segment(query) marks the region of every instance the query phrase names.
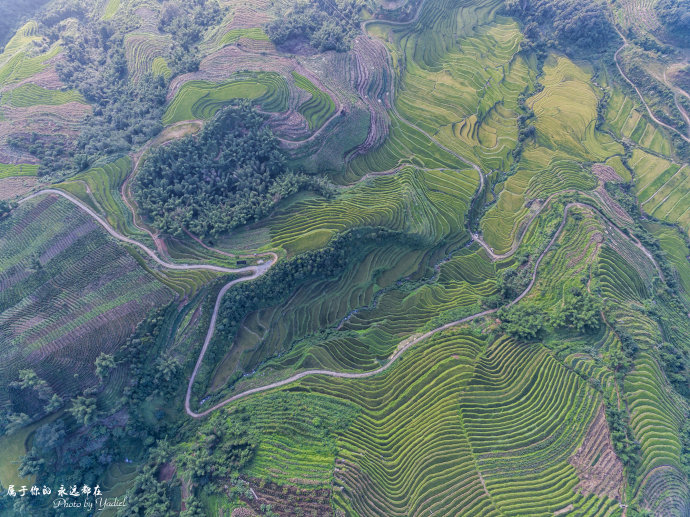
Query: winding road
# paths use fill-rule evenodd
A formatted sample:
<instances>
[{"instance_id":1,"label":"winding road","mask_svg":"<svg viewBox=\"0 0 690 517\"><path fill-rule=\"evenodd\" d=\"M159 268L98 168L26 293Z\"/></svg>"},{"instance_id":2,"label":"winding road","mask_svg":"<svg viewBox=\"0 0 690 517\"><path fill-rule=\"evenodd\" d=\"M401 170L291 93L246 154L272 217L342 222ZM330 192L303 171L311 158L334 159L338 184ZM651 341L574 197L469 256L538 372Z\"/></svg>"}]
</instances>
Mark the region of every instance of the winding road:
<instances>
[{"instance_id":1,"label":"winding road","mask_svg":"<svg viewBox=\"0 0 690 517\"><path fill-rule=\"evenodd\" d=\"M234 395L201 412L195 412L191 407L192 390L195 380L215 331L218 315L224 295L236 284L256 279L267 272L278 260L277 254L269 252L254 255L272 257L267 263L239 268L229 268L212 264L176 264L163 260L147 246L118 232L101 216L79 199L61 190L48 188L36 192L20 200L20 204L43 195L57 195L71 202L91 217L115 239L137 247L161 267L174 270L207 270L221 273L246 275L227 282L218 293L205 339L187 387L185 399L185 411L190 417L201 418L230 403L254 394L285 386L309 376L320 375L341 378L359 379L375 376L389 369L408 349L440 332L495 313L499 308L485 310L443 325L419 335L411 336L399 343L395 351L384 365L374 370L356 373L317 369L304 371L282 380L248 390ZM530 283L520 295L503 307L507 308L513 306L529 294L536 282L538 269L543 259L553 246L565 226L569 210L574 207L584 207L595 210L604 217L600 211L590 205L571 201L564 207L562 221L548 244L534 263ZM125 203L133 214L135 226L152 237L162 255L162 250L157 238L150 230L137 224L135 207L128 200L130 181L136 174L141 158L154 143L161 142L160 138L149 141L134 157L134 164L132 172L122 185L121 194ZM484 175L478 165L444 146L422 129L400 115L393 103L391 111L403 122L421 133L441 148L478 172L480 181L477 193L481 192L485 183ZM473 235L474 239L485 248L493 260L510 257L517 250L526 232L523 231L507 254L496 255L478 235ZM624 78L633 86L644 103L644 99L633 83L627 78L618 64L617 55L628 44L621 34L625 44L616 52L616 64ZM639 241L632 240L637 245L661 272L653 256ZM556 194L548 198L542 206L527 222L528 227ZM412 23L419 17L422 3L415 18L406 22L385 22L381 20L368 20L402 25ZM650 116L661 125L678 133L675 129L657 120L647 106ZM613 225L624 237L630 240L617 226ZM179 124L189 124L190 120ZM206 248L211 249L196 238Z\"/></svg>"},{"instance_id":2,"label":"winding road","mask_svg":"<svg viewBox=\"0 0 690 517\"><path fill-rule=\"evenodd\" d=\"M277 260L277 255L271 252L273 260L257 266L248 266L241 268L230 268L209 264L177 264L168 262L159 258L155 252L143 244L119 233L110 224L87 205L75 197L61 190L55 189L43 189L25 197L20 200L18 204L22 204L27 201L40 196L53 194L64 198L71 202L94 219L99 224L114 238L123 242L136 246L158 264L166 269L179 270L205 270L231 274L253 273L250 275L236 280L238 281L245 281L255 278L267 270Z\"/></svg>"},{"instance_id":3,"label":"winding road","mask_svg":"<svg viewBox=\"0 0 690 517\"><path fill-rule=\"evenodd\" d=\"M625 73L620 65L618 55L629 44L627 40L614 23L613 25L614 28L623 41L623 45L618 49L614 55L614 60L617 68L622 77L631 85L636 92L642 103L645 107L649 115L657 124L666 128L676 133L686 142L690 143L690 138L677 129L665 123L657 118L650 109L638 87L632 82Z\"/></svg>"},{"instance_id":4,"label":"winding road","mask_svg":"<svg viewBox=\"0 0 690 517\"><path fill-rule=\"evenodd\" d=\"M498 308L485 310L438 327L420 335L410 337L402 341L384 365L372 371L355 373L316 369L304 371L282 380L245 391L227 398L204 411L196 412L191 408L191 397L193 385L215 331L217 319L223 297L229 289L238 283L253 280L264 274L279 259L275 253L269 252L261 255L271 255L272 259L263 264L234 269L210 264L174 264L160 259L155 252L143 244L118 232L104 219L82 201L63 191L55 189L44 189L19 200L20 205L39 196L50 195L60 196L74 204L92 218L114 238L128 244L136 246L163 268L178 270L206 270L234 274L250 273L248 275L229 281L218 293L205 339L188 384L185 399L185 411L190 417L201 418L232 402L254 394L270 390L293 383L308 376L319 375L341 378L361 379L375 376L389 369L408 349L438 333L497 312ZM529 294L536 282L538 269L543 259L555 243L565 226L569 210L573 207L583 207L596 210L592 206L577 202L570 202L564 208L562 221L548 244L534 263L530 283L519 296L504 306L506 308L513 306ZM634 243L648 253L640 243ZM650 253L648 257L653 260Z\"/></svg>"},{"instance_id":5,"label":"winding road","mask_svg":"<svg viewBox=\"0 0 690 517\"><path fill-rule=\"evenodd\" d=\"M255 388L250 389L227 398L204 411L196 412L191 409L191 392L194 379L202 362L207 348L213 336L216 318L222 296L233 285L232 281L219 293L204 344L188 386L185 401L185 409L188 415L199 419L230 403L254 394L259 393L288 385L309 376L320 375L339 378L360 379L375 376L387 370L409 349L420 342L440 332L498 312L499 308L485 310L438 327L420 335L410 337L399 343L395 351L384 365L374 370L357 373L317 369L304 371L279 381ZM538 269L543 259L550 250L560 235L566 223L569 210L573 207L593 209L600 213L590 205L577 202L570 202L564 208L562 221L548 244L536 260L534 264L530 283L520 295L502 308L508 308L516 304L528 295L536 282Z\"/></svg>"}]
</instances>

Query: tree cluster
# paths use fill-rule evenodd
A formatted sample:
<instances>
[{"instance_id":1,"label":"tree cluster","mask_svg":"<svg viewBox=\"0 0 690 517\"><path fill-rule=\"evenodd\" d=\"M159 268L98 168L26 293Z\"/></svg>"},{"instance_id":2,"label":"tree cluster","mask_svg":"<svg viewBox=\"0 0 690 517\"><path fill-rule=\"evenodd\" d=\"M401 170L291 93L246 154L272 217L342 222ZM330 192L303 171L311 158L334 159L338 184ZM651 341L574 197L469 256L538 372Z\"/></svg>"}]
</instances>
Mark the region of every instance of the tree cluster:
<instances>
[{"instance_id":1,"label":"tree cluster","mask_svg":"<svg viewBox=\"0 0 690 517\"><path fill-rule=\"evenodd\" d=\"M279 262L266 273L254 281L238 284L224 296L220 309L214 338L204 360L205 365L217 364L225 352L224 346L233 341L236 332L241 322L250 312L282 302L296 289L310 280L332 278L342 273L349 262L371 247L393 239L399 243L408 243L412 246L419 246L417 238L383 228L362 227L346 231L336 236L322 249L308 251L289 260ZM210 372L202 368L194 386L195 390L205 385L205 377ZM242 373L238 372L228 385L242 377Z\"/></svg>"},{"instance_id":2,"label":"tree cluster","mask_svg":"<svg viewBox=\"0 0 690 517\"><path fill-rule=\"evenodd\" d=\"M590 293L577 287L572 287L565 295L562 303L551 317L551 320L555 327L570 328L582 332L586 332L598 329L600 325L601 321L600 313L601 309L601 300Z\"/></svg>"},{"instance_id":3,"label":"tree cluster","mask_svg":"<svg viewBox=\"0 0 690 517\"><path fill-rule=\"evenodd\" d=\"M46 135L33 132L31 133L16 133L8 136L7 144L14 149L31 154L39 160L38 176L43 176L64 170L82 170L81 156L76 160L76 144L60 134Z\"/></svg>"},{"instance_id":4,"label":"tree cluster","mask_svg":"<svg viewBox=\"0 0 690 517\"><path fill-rule=\"evenodd\" d=\"M546 323L547 319L546 313L533 303L524 302L505 309L501 309L497 314L502 321L501 326L502 330L511 336L519 340L527 341L536 339L540 334Z\"/></svg>"},{"instance_id":5,"label":"tree cluster","mask_svg":"<svg viewBox=\"0 0 690 517\"><path fill-rule=\"evenodd\" d=\"M173 510L170 502L172 498L171 496L169 484L159 480L157 474L158 466L147 464L141 470L132 483L126 494L128 504L118 510L117 517L158 516L172 516L177 514Z\"/></svg>"},{"instance_id":6,"label":"tree cluster","mask_svg":"<svg viewBox=\"0 0 690 517\"><path fill-rule=\"evenodd\" d=\"M666 375L669 381L678 392L686 398L690 399L690 360L687 352L668 342L664 342L659 347L659 355Z\"/></svg>"},{"instance_id":7,"label":"tree cluster","mask_svg":"<svg viewBox=\"0 0 690 517\"><path fill-rule=\"evenodd\" d=\"M627 469L628 480L633 486L640 460L640 446L638 442L634 440L634 436L629 424L625 413L612 404L607 404L606 409L606 418L609 428L612 443L617 455L620 459Z\"/></svg>"},{"instance_id":8,"label":"tree cluster","mask_svg":"<svg viewBox=\"0 0 690 517\"><path fill-rule=\"evenodd\" d=\"M525 261L521 266L503 270L500 274L497 283L498 290L502 299L506 301L511 301L521 294L528 287L532 274Z\"/></svg>"},{"instance_id":9,"label":"tree cluster","mask_svg":"<svg viewBox=\"0 0 690 517\"><path fill-rule=\"evenodd\" d=\"M597 0L507 0L503 10L505 14L516 17L523 21L525 38L522 47L544 50L549 47L557 47L575 50L600 50L605 48L610 42L614 32L606 16L606 6L604 2Z\"/></svg>"},{"instance_id":10,"label":"tree cluster","mask_svg":"<svg viewBox=\"0 0 690 517\"><path fill-rule=\"evenodd\" d=\"M245 102L225 108L196 136L190 136L154 150L144 163L138 174L134 194L140 207L152 220L152 224L161 231L180 236L185 228L200 236L213 236L261 218L282 198L304 188L311 188L324 195L331 195L325 180L292 173L287 169L286 160L269 128L265 124L265 118Z\"/></svg>"},{"instance_id":11,"label":"tree cluster","mask_svg":"<svg viewBox=\"0 0 690 517\"><path fill-rule=\"evenodd\" d=\"M275 20L266 25L265 29L268 36L275 44L280 45L292 40L306 39L312 47L320 51L334 50L340 52L350 50L351 41L358 31L359 18L359 12L363 4L360 0L315 0L311 2L298 3Z\"/></svg>"},{"instance_id":12,"label":"tree cluster","mask_svg":"<svg viewBox=\"0 0 690 517\"><path fill-rule=\"evenodd\" d=\"M681 430L680 436L681 440L681 448L680 459L683 470L686 476L690 477L690 420L686 420Z\"/></svg>"},{"instance_id":13,"label":"tree cluster","mask_svg":"<svg viewBox=\"0 0 690 517\"><path fill-rule=\"evenodd\" d=\"M684 47L690 47L690 0L660 0L655 6L662 26L664 31L673 38L674 42Z\"/></svg>"},{"instance_id":14,"label":"tree cluster","mask_svg":"<svg viewBox=\"0 0 690 517\"><path fill-rule=\"evenodd\" d=\"M7 216L11 211L14 207L14 203L11 202L6 200L0 200L0 220Z\"/></svg>"},{"instance_id":15,"label":"tree cluster","mask_svg":"<svg viewBox=\"0 0 690 517\"><path fill-rule=\"evenodd\" d=\"M170 34L173 41L168 63L171 69L173 76L198 70L200 62L198 44L202 38L204 30L215 23L224 16L216 0L193 0L176 3L168 1L163 4L158 28L162 32Z\"/></svg>"},{"instance_id":16,"label":"tree cluster","mask_svg":"<svg viewBox=\"0 0 690 517\"><path fill-rule=\"evenodd\" d=\"M162 75L145 74L138 82L130 82L122 36L107 22L86 24L77 35L62 35L66 59L59 62L57 68L61 80L71 87L78 90L93 106L93 111L84 122L83 129L77 143L78 150L90 156L104 156L127 151L132 146L141 145L162 130L161 120L166 99L167 83Z\"/></svg>"},{"instance_id":17,"label":"tree cluster","mask_svg":"<svg viewBox=\"0 0 690 517\"><path fill-rule=\"evenodd\" d=\"M363 227L344 232L335 237L322 249L308 251L289 260L280 262L274 266L265 274L254 281L239 284L226 294L221 305L217 327L218 336L226 339L232 337L237 325L250 311L277 303L297 287L311 279L331 278L342 272L351 258L372 243L380 243L392 238L403 239L403 234L382 228L371 228Z\"/></svg>"},{"instance_id":18,"label":"tree cluster","mask_svg":"<svg viewBox=\"0 0 690 517\"><path fill-rule=\"evenodd\" d=\"M228 478L248 464L253 457L257 444L256 439L250 431L249 416L241 411L236 411L231 414L216 413L202 425L191 442L181 447L181 453L177 456L176 463L184 474L194 482L203 485Z\"/></svg>"}]
</instances>

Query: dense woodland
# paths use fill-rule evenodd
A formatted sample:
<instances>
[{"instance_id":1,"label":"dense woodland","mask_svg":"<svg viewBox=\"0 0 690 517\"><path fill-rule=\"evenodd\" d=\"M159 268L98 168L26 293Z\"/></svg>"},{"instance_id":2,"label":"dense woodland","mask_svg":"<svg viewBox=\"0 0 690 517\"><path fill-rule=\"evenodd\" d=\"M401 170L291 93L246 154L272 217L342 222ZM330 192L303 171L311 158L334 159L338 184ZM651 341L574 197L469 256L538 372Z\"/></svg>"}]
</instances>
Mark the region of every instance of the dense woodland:
<instances>
[{"instance_id":1,"label":"dense woodland","mask_svg":"<svg viewBox=\"0 0 690 517\"><path fill-rule=\"evenodd\" d=\"M340 52L349 50L351 41L358 31L359 11L363 4L360 0L315 0L310 3L306 2L297 4L277 19L266 26L266 32L271 40L278 45L282 45L292 41L307 40L311 46L320 51L336 50Z\"/></svg>"},{"instance_id":2,"label":"dense woodland","mask_svg":"<svg viewBox=\"0 0 690 517\"><path fill-rule=\"evenodd\" d=\"M173 42L168 62L172 72L172 76L197 70L200 62L198 44L202 38L203 32L206 28L211 26L224 16L216 0L195 0L178 4L170 2L164 2L158 29L162 32L170 34Z\"/></svg>"},{"instance_id":3,"label":"dense woodland","mask_svg":"<svg viewBox=\"0 0 690 517\"><path fill-rule=\"evenodd\" d=\"M286 159L270 129L265 124L265 118L245 102L225 109L196 136L191 136L154 150L146 160L137 176L135 196L141 208L152 220L155 227L164 232L179 236L186 229L200 236L213 236L262 217L282 198L305 188L310 188L324 195L330 195L331 189L323 179L294 173L287 168Z\"/></svg>"},{"instance_id":4,"label":"dense woodland","mask_svg":"<svg viewBox=\"0 0 690 517\"><path fill-rule=\"evenodd\" d=\"M661 23L666 34L670 36L674 43L686 47L690 47L690 0L660 0L655 6Z\"/></svg>"},{"instance_id":5,"label":"dense woodland","mask_svg":"<svg viewBox=\"0 0 690 517\"><path fill-rule=\"evenodd\" d=\"M502 9L505 14L516 17L523 21L525 38L523 48L543 51L550 47L560 47L574 52L583 51L603 51L615 34L607 18L605 3L598 0L508 0Z\"/></svg>"}]
</instances>

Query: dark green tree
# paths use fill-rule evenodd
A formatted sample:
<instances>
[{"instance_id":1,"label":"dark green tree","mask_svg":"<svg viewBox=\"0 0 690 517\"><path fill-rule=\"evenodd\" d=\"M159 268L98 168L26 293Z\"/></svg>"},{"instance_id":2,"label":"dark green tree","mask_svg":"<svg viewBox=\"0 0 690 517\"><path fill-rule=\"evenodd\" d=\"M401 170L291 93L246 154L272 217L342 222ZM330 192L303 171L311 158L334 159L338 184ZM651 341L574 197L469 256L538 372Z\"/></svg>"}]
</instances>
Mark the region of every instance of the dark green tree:
<instances>
[{"instance_id":1,"label":"dark green tree","mask_svg":"<svg viewBox=\"0 0 690 517\"><path fill-rule=\"evenodd\" d=\"M601 309L601 300L590 293L577 287L570 288L564 298L560 307L557 308L551 319L552 323L557 327L566 327L577 330L579 332L584 332L598 329L600 325L601 321L600 313Z\"/></svg>"},{"instance_id":2,"label":"dark green tree","mask_svg":"<svg viewBox=\"0 0 690 517\"><path fill-rule=\"evenodd\" d=\"M507 309L503 309L499 311L498 315L502 322L501 326L506 333L515 338L521 340L535 340L545 325L546 315L535 303L523 302Z\"/></svg>"},{"instance_id":3,"label":"dark green tree","mask_svg":"<svg viewBox=\"0 0 690 517\"><path fill-rule=\"evenodd\" d=\"M81 396L77 396L72 402L72 406L67 410L77 421L81 425L88 425L95 421L97 411L95 398L89 398Z\"/></svg>"}]
</instances>

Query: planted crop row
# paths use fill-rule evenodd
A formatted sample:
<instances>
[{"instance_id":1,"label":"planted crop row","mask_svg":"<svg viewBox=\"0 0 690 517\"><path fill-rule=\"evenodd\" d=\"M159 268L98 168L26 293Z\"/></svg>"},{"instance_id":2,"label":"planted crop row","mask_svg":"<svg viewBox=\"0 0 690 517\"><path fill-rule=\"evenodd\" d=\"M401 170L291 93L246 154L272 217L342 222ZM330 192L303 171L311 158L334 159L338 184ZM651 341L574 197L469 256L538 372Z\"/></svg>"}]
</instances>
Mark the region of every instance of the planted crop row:
<instances>
[{"instance_id":1,"label":"planted crop row","mask_svg":"<svg viewBox=\"0 0 690 517\"><path fill-rule=\"evenodd\" d=\"M71 102L87 103L80 93L74 90L52 90L40 87L32 83L27 83L2 94L2 104L7 104L14 107L26 107L40 105L59 105Z\"/></svg>"},{"instance_id":2,"label":"planted crop row","mask_svg":"<svg viewBox=\"0 0 690 517\"><path fill-rule=\"evenodd\" d=\"M159 69L159 72L164 72L167 67L164 60L161 64L160 59L164 59L163 55L167 50L171 43L169 37L159 36L153 34L143 33L130 33L125 38L125 55L127 60L128 70L134 82L139 79L145 74L149 72L155 72L154 65Z\"/></svg>"},{"instance_id":3,"label":"planted crop row","mask_svg":"<svg viewBox=\"0 0 690 517\"><path fill-rule=\"evenodd\" d=\"M335 111L335 105L329 94L319 89L307 78L293 71L292 75L295 81L296 86L310 94L311 98L299 106L298 110L305 118L308 122L310 130L315 130L321 127Z\"/></svg>"},{"instance_id":4,"label":"planted crop row","mask_svg":"<svg viewBox=\"0 0 690 517\"><path fill-rule=\"evenodd\" d=\"M211 389L220 388L235 370L251 370L268 357L278 357L266 366L266 370L276 370L316 368L326 368L338 370L371 370L378 366L377 359L387 357L390 352L388 343L381 343L379 347L369 347L354 336L335 333L328 339L310 339L311 336L326 328L336 328L341 325L356 311L363 311L378 304L376 293L383 289L390 288L400 275L413 273L418 267L418 262L424 254L424 250L413 250L401 245L388 245L371 250L362 257L353 257L345 271L337 278L317 280L301 287L282 303L248 314L242 323L226 358L217 369Z\"/></svg>"},{"instance_id":5,"label":"planted crop row","mask_svg":"<svg viewBox=\"0 0 690 517\"><path fill-rule=\"evenodd\" d=\"M185 120L201 119L210 119L218 109L236 99L249 99L255 101L265 111L273 111L277 112L286 110L289 91L284 78L274 72L260 72L238 74L233 78L223 83L214 83L206 81L189 81L181 87L171 102L163 117L162 121L166 125Z\"/></svg>"},{"instance_id":6,"label":"planted crop row","mask_svg":"<svg viewBox=\"0 0 690 517\"><path fill-rule=\"evenodd\" d=\"M9 57L6 57L9 53L6 46L5 52L0 57L0 84L7 86L32 77L46 68L45 62L54 57L62 51L58 45L54 45L48 52L32 57L23 51L18 51Z\"/></svg>"},{"instance_id":7,"label":"planted crop row","mask_svg":"<svg viewBox=\"0 0 690 517\"><path fill-rule=\"evenodd\" d=\"M508 341L500 341L482 353L486 345L482 340L460 331L449 331L435 336L409 353L400 364L384 375L364 380L354 380L312 377L301 384L310 391L335 396L361 408L361 413L338 439L339 455L335 468L336 502L349 515L425 515L445 512L449 507L462 514L500 515L506 512L548 516L572 503L574 509L596 515L610 513L618 504L612 500L579 494L573 489L578 480L568 459L578 446L598 406L586 384L543 351ZM538 401L550 400L548 407Z\"/></svg>"},{"instance_id":8,"label":"planted crop row","mask_svg":"<svg viewBox=\"0 0 690 517\"><path fill-rule=\"evenodd\" d=\"M38 171L38 165L32 164L0 164L0 179L8 177L17 176L35 176Z\"/></svg>"},{"instance_id":9,"label":"planted crop row","mask_svg":"<svg viewBox=\"0 0 690 517\"><path fill-rule=\"evenodd\" d=\"M690 232L690 210L688 202L690 198L690 168L685 164L672 163L669 159L665 159L635 148L630 164L635 174L635 187L643 209L657 218L676 223Z\"/></svg>"},{"instance_id":10,"label":"planted crop row","mask_svg":"<svg viewBox=\"0 0 690 517\"><path fill-rule=\"evenodd\" d=\"M478 182L477 173L473 169L424 171L409 167L394 175L376 177L343 193L334 201L318 199L301 202L291 206L288 212L278 214L269 222L274 245L293 249L304 249L308 247L304 241L319 237L313 244L323 243L335 232L358 226L383 226L416 234L433 241L462 231L465 213Z\"/></svg>"},{"instance_id":11,"label":"planted crop row","mask_svg":"<svg viewBox=\"0 0 690 517\"><path fill-rule=\"evenodd\" d=\"M231 29L224 34L220 40L219 45L220 47L231 44L235 44L242 38L250 40L263 41L268 41L268 37L265 32L261 27L254 27L250 28L243 28Z\"/></svg>"},{"instance_id":12,"label":"planted crop row","mask_svg":"<svg viewBox=\"0 0 690 517\"><path fill-rule=\"evenodd\" d=\"M148 310L171 299L172 293L145 271L93 221L70 203L53 197L44 197L23 205L2 222L2 233L5 237L0 244L0 285L0 339L4 344L4 359L0 374L8 384L20 368L34 368L60 395L69 397L94 381L94 360L102 352L111 352L131 333L135 325Z\"/></svg>"}]
</instances>

